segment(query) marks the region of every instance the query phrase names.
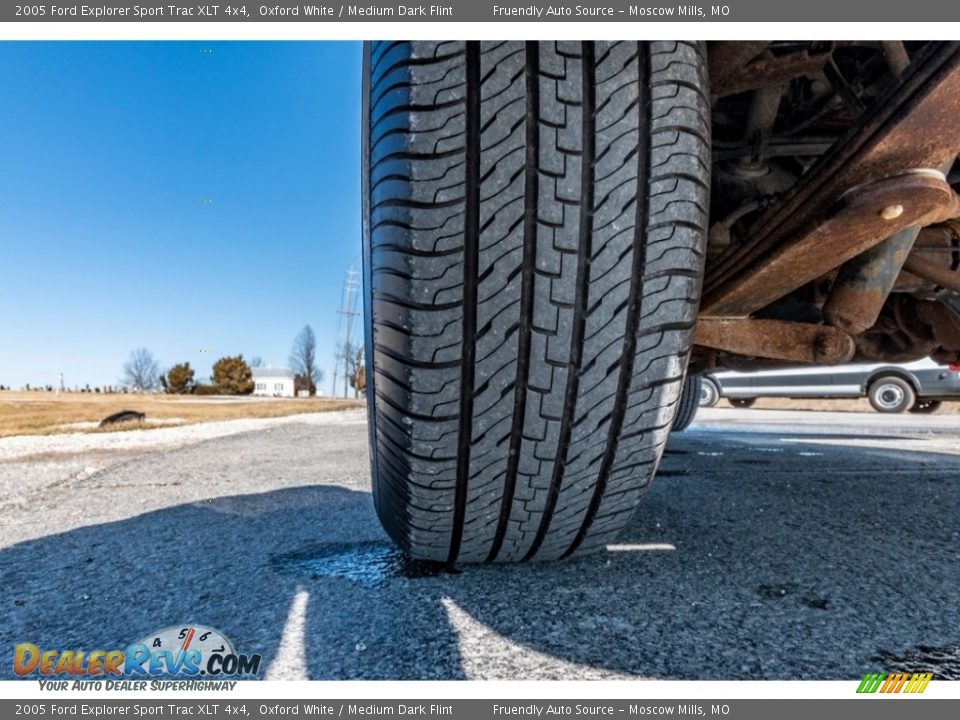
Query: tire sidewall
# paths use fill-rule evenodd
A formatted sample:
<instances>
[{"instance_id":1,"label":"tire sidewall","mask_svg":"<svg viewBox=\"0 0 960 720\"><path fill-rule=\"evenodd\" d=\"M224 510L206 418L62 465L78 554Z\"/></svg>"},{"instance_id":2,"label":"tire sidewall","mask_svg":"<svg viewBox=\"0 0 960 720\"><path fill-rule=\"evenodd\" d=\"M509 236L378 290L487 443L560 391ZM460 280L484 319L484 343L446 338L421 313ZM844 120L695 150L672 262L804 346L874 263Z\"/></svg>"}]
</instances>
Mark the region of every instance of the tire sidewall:
<instances>
[{"instance_id":1,"label":"tire sidewall","mask_svg":"<svg viewBox=\"0 0 960 720\"><path fill-rule=\"evenodd\" d=\"M361 174L362 277L363 295L363 313L365 376L365 393L368 415L367 427L372 483L372 497L375 508L379 508L380 501L379 484L374 480L379 476L378 460L375 380L373 328L372 275L370 208L370 96L371 42L367 41L362 45L362 84Z\"/></svg>"},{"instance_id":2,"label":"tire sidewall","mask_svg":"<svg viewBox=\"0 0 960 720\"><path fill-rule=\"evenodd\" d=\"M685 379L678 403L678 408L672 428L672 432L682 432L691 424L699 408L699 400L702 380L701 376L689 376Z\"/></svg>"}]
</instances>

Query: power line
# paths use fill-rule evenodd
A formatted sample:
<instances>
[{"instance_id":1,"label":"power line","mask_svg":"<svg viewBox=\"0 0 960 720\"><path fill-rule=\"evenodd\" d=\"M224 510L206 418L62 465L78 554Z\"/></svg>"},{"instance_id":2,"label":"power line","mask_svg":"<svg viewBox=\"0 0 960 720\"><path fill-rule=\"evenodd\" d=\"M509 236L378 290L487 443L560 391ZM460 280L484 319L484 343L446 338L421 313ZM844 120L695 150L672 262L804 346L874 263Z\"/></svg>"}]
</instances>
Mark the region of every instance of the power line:
<instances>
[{"instance_id":1,"label":"power line","mask_svg":"<svg viewBox=\"0 0 960 720\"><path fill-rule=\"evenodd\" d=\"M356 308L356 296L359 285L357 278L357 273L352 264L346 272L340 309L338 311L338 333L340 340L335 349L335 356L332 391L330 396L336 396L336 389L339 369L342 361L343 373L343 386L344 398L348 396L349 377L350 373L349 369L352 355L352 331L353 317L359 314Z\"/></svg>"}]
</instances>

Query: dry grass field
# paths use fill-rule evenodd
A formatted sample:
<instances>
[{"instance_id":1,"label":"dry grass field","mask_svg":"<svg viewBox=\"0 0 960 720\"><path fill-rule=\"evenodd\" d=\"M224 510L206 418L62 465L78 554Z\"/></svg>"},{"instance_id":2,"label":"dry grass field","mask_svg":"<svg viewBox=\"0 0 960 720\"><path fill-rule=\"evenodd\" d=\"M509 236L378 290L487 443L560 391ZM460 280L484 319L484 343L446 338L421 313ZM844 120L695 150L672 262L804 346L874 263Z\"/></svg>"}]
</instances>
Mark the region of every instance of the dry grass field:
<instances>
[{"instance_id":1,"label":"dry grass field","mask_svg":"<svg viewBox=\"0 0 960 720\"><path fill-rule=\"evenodd\" d=\"M364 400L316 398L280 399L233 397L206 397L200 396L64 393L59 395L45 392L0 391L0 437L19 435L45 435L72 432L111 432L245 418L267 418L364 407ZM787 410L874 413L867 400L815 400L761 399L754 406L754 410ZM96 426L104 417L122 410L134 410L146 414L146 423L123 423L102 428ZM937 415L960 415L960 402L943 404ZM721 400L717 408L731 407L726 400Z\"/></svg>"},{"instance_id":2,"label":"dry grass field","mask_svg":"<svg viewBox=\"0 0 960 720\"><path fill-rule=\"evenodd\" d=\"M68 432L100 432L129 430L244 418L266 418L364 407L364 400L313 398L284 399L153 395L64 393L0 391L0 437L19 435L43 435ZM134 410L146 414L146 423L121 423L100 429L96 426L103 418L122 410Z\"/></svg>"}]
</instances>

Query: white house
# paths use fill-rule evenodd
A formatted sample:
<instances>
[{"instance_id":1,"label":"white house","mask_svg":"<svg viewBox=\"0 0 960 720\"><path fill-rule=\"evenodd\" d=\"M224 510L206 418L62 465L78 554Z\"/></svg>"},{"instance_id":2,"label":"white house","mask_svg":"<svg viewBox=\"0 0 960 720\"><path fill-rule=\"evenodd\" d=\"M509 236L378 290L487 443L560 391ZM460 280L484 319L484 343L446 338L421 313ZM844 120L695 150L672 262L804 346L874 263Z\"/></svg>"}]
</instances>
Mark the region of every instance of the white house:
<instances>
[{"instance_id":1,"label":"white house","mask_svg":"<svg viewBox=\"0 0 960 720\"><path fill-rule=\"evenodd\" d=\"M264 368L252 368L252 378L255 384L253 395L257 396L278 397L295 397L295 373L287 368Z\"/></svg>"}]
</instances>

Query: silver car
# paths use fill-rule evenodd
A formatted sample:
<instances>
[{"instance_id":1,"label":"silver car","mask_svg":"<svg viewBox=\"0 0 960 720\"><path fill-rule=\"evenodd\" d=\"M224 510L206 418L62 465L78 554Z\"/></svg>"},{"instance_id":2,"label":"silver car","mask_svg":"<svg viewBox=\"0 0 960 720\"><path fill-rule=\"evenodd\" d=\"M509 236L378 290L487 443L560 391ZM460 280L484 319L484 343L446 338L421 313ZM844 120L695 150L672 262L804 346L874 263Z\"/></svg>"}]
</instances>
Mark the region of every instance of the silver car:
<instances>
[{"instance_id":1,"label":"silver car","mask_svg":"<svg viewBox=\"0 0 960 720\"><path fill-rule=\"evenodd\" d=\"M898 413L906 411L917 413L934 413L946 400L960 400L960 365L940 366L929 359L901 365L862 364L828 368L781 369L748 373L726 372L703 375L700 391L700 406L715 406L721 398L727 398L735 407L750 407L761 397L834 399L839 398L868 398L875 411L886 413Z\"/></svg>"}]
</instances>

